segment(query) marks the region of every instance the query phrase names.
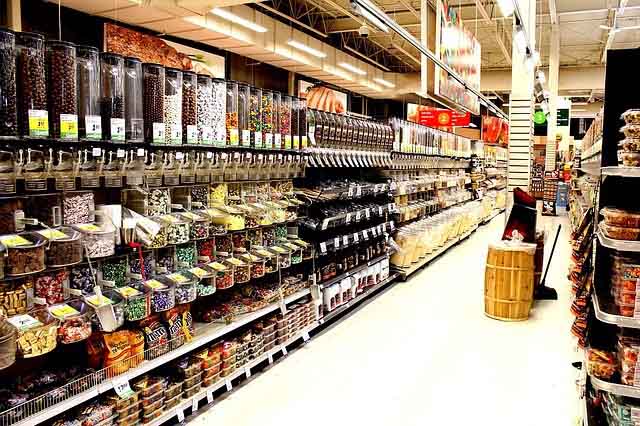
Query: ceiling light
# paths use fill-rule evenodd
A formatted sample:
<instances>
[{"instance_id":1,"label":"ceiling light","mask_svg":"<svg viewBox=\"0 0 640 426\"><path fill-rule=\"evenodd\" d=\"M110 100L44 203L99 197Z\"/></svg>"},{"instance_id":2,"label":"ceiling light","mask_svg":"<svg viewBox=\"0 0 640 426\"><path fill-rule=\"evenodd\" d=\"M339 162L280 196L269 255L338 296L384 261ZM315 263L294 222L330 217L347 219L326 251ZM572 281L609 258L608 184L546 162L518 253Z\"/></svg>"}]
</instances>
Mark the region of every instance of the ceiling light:
<instances>
[{"instance_id":1,"label":"ceiling light","mask_svg":"<svg viewBox=\"0 0 640 426\"><path fill-rule=\"evenodd\" d=\"M575 108L577 109L572 109L572 112L586 112L589 110L582 108Z\"/></svg>"},{"instance_id":2,"label":"ceiling light","mask_svg":"<svg viewBox=\"0 0 640 426\"><path fill-rule=\"evenodd\" d=\"M232 13L225 9L217 8L211 10L212 14L232 22L255 32L264 33L268 31L266 28Z\"/></svg>"},{"instance_id":3,"label":"ceiling light","mask_svg":"<svg viewBox=\"0 0 640 426\"><path fill-rule=\"evenodd\" d=\"M546 80L546 78L544 73L542 70L538 70L536 74L536 78L538 79L541 84L545 84Z\"/></svg>"},{"instance_id":4,"label":"ceiling light","mask_svg":"<svg viewBox=\"0 0 640 426\"><path fill-rule=\"evenodd\" d=\"M476 128L479 127L475 124L470 122L468 126L468 127L472 128Z\"/></svg>"},{"instance_id":5,"label":"ceiling light","mask_svg":"<svg viewBox=\"0 0 640 426\"><path fill-rule=\"evenodd\" d=\"M515 31L514 40L516 44L516 45L521 53L525 53L527 48L527 43L526 36L522 27L518 26Z\"/></svg>"},{"instance_id":6,"label":"ceiling light","mask_svg":"<svg viewBox=\"0 0 640 426\"><path fill-rule=\"evenodd\" d=\"M349 75L336 68L333 70L328 71L333 75L349 81L353 81L353 78Z\"/></svg>"},{"instance_id":7,"label":"ceiling light","mask_svg":"<svg viewBox=\"0 0 640 426\"><path fill-rule=\"evenodd\" d=\"M343 68L359 75L366 75L366 72L359 68L353 66L347 63L343 62L342 62L338 64L338 65Z\"/></svg>"},{"instance_id":8,"label":"ceiling light","mask_svg":"<svg viewBox=\"0 0 640 426\"><path fill-rule=\"evenodd\" d=\"M514 0L498 0L498 4L500 9L503 16L508 17L512 15L514 11Z\"/></svg>"},{"instance_id":9,"label":"ceiling light","mask_svg":"<svg viewBox=\"0 0 640 426\"><path fill-rule=\"evenodd\" d=\"M389 33L389 27L384 23L381 20L359 4L355 3L352 3L352 8L356 14L361 16L371 23L380 30ZM368 7L375 7L375 6L367 4Z\"/></svg>"},{"instance_id":10,"label":"ceiling light","mask_svg":"<svg viewBox=\"0 0 640 426\"><path fill-rule=\"evenodd\" d=\"M307 45L292 39L287 42L288 46L289 45L300 50L319 58L326 58L327 55L323 52L313 48Z\"/></svg>"},{"instance_id":11,"label":"ceiling light","mask_svg":"<svg viewBox=\"0 0 640 426\"><path fill-rule=\"evenodd\" d=\"M640 29L640 25L633 25L635 26L619 27L615 29L616 32L629 30L633 30Z\"/></svg>"},{"instance_id":12,"label":"ceiling light","mask_svg":"<svg viewBox=\"0 0 640 426\"><path fill-rule=\"evenodd\" d=\"M381 78L374 78L373 80L378 83L386 87L390 88L394 88L395 86L396 85L392 83L385 80Z\"/></svg>"}]
</instances>

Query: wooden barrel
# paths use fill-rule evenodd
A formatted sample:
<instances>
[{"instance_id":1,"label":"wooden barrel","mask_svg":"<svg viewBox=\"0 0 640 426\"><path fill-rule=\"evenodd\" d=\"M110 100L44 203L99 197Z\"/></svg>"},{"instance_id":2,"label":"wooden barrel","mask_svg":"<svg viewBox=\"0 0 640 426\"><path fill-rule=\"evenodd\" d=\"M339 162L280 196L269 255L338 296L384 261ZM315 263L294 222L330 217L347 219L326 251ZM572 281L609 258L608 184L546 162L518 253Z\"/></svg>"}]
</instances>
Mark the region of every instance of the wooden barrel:
<instances>
[{"instance_id":1,"label":"wooden barrel","mask_svg":"<svg viewBox=\"0 0 640 426\"><path fill-rule=\"evenodd\" d=\"M502 241L489 245L485 274L485 287L484 292L485 314L492 318L507 321L522 321L528 319L533 300L534 280L534 257L536 248L536 244L527 244L515 245Z\"/></svg>"},{"instance_id":2,"label":"wooden barrel","mask_svg":"<svg viewBox=\"0 0 640 426\"><path fill-rule=\"evenodd\" d=\"M536 233L536 250L534 258L534 264L535 268L534 273L534 289L538 287L541 283L542 274L543 270L544 258L544 247L545 235L544 231Z\"/></svg>"}]
</instances>

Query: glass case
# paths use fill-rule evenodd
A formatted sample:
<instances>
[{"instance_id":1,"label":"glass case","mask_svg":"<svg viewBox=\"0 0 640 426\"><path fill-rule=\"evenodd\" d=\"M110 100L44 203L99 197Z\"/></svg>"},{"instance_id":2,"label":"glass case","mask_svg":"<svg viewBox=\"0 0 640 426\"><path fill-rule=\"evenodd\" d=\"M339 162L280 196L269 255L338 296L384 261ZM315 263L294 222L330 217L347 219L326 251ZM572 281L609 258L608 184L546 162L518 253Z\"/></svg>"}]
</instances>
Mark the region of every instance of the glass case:
<instances>
[{"instance_id":1,"label":"glass case","mask_svg":"<svg viewBox=\"0 0 640 426\"><path fill-rule=\"evenodd\" d=\"M142 63L138 58L126 57L124 60L124 85L125 95L124 99L125 103L124 109L125 115L125 139L127 142L136 143L144 141L143 83Z\"/></svg>"},{"instance_id":2,"label":"glass case","mask_svg":"<svg viewBox=\"0 0 640 426\"><path fill-rule=\"evenodd\" d=\"M102 131L105 140L111 140L115 142L124 142L125 138L125 117L124 92L125 88L124 83L124 58L120 55L104 52L100 54L100 75L101 99L100 99L102 123Z\"/></svg>"}]
</instances>

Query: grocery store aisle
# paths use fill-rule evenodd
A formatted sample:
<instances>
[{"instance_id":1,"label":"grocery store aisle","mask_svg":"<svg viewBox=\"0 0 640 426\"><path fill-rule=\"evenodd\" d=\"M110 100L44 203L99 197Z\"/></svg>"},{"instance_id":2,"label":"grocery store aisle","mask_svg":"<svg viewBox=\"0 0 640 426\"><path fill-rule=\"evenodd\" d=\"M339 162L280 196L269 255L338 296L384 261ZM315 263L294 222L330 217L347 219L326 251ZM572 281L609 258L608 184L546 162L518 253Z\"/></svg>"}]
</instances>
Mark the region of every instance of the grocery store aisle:
<instances>
[{"instance_id":1,"label":"grocery store aisle","mask_svg":"<svg viewBox=\"0 0 640 426\"><path fill-rule=\"evenodd\" d=\"M500 237L505 215L500 215L405 283L398 283L353 314L315 338L245 386L236 390L191 421L190 425L224 424L237 426L276 425L299 423L306 425L449 425L490 424L494 426L574 425L578 412L575 384L576 373L569 363L577 358L570 330L572 318L569 310L571 295L566 275L570 249L567 218L543 218L542 225L550 230L555 223L562 223L564 228L559 240L548 280L559 292L559 301L538 303L528 322L509 323L492 320L483 315L483 277L487 243Z\"/></svg>"}]
</instances>

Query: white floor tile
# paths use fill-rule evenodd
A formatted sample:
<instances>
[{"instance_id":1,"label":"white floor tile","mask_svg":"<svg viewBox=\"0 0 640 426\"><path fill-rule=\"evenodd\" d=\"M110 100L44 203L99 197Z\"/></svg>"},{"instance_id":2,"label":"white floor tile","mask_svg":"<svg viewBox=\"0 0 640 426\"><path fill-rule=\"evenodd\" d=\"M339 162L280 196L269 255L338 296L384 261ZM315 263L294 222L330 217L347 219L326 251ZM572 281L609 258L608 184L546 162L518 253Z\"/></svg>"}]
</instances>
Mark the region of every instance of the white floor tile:
<instances>
[{"instance_id":1,"label":"white floor tile","mask_svg":"<svg viewBox=\"0 0 640 426\"><path fill-rule=\"evenodd\" d=\"M502 214L406 282L397 284L292 354L191 421L191 425L278 426L295 422L308 426L347 425L430 425L555 426L574 425L578 414L577 395L575 385L576 373L569 363L579 358L569 330L573 319L569 310L572 299L567 274L570 251L567 217L543 218L542 222L549 230L560 222L563 226L547 281L559 294L559 301L538 303L529 321L510 323L489 319L483 315L483 283L485 260L488 243L499 238L504 220ZM553 241L551 234L547 243L548 251Z\"/></svg>"}]
</instances>

